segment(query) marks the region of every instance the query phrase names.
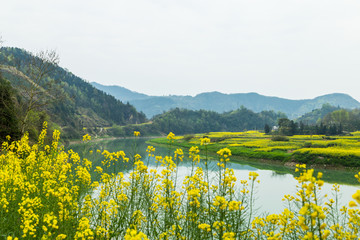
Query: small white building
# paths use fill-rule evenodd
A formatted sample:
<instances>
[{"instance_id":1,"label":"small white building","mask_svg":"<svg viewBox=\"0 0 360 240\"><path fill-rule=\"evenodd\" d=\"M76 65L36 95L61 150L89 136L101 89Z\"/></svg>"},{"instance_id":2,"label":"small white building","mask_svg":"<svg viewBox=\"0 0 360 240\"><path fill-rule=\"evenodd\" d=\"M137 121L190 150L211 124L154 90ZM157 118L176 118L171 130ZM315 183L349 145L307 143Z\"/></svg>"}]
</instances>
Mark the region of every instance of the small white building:
<instances>
[{"instance_id":1,"label":"small white building","mask_svg":"<svg viewBox=\"0 0 360 240\"><path fill-rule=\"evenodd\" d=\"M279 126L273 126L272 129L272 131L277 131L279 128Z\"/></svg>"}]
</instances>

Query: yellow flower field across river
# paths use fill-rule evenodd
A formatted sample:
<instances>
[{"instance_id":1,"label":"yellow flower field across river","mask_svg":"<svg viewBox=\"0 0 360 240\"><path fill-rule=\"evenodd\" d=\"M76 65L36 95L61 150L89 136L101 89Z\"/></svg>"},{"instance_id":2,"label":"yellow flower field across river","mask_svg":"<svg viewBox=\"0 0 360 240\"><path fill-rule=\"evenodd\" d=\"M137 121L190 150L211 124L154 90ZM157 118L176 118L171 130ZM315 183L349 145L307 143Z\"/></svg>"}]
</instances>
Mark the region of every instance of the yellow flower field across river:
<instances>
[{"instance_id":1,"label":"yellow flower field across river","mask_svg":"<svg viewBox=\"0 0 360 240\"><path fill-rule=\"evenodd\" d=\"M322 174L306 168L306 165L297 165L296 193L285 195L283 201L286 206L280 213L257 215L255 209L256 187L261 184L258 172L250 172L247 178L238 180L229 164L233 151L225 147L217 150L216 177L209 174L208 148L212 143L211 137L195 139L200 145L192 147L187 154L181 149L176 149L163 156L157 155L155 147L149 146L146 153L155 158L161 167L157 169L149 168L145 160L146 156L141 156L135 152L127 154L123 151L111 152L105 150L93 151L104 156L101 166L93 166L94 163L71 150L65 151L59 144L60 132L54 131L52 143L48 144L44 141L46 130L46 125L36 144L30 145L26 135L19 141L3 142L0 158L0 238L7 239L180 239L348 239L359 239L360 223L360 190L354 191L351 201L344 206L339 205L338 198L341 192L338 185L334 184L332 196L322 196L321 189L324 185ZM189 155L191 162L191 172L178 182L178 169L185 155ZM115 166L118 162L131 167L127 173L119 172ZM173 146L179 138L170 133L166 141ZM139 132L135 132L134 149ZM87 135L83 141L90 141L91 137ZM260 139L254 141L262 140L262 135L254 132ZM231 144L235 144L229 137ZM359 181L359 174L355 176ZM237 134L243 136L247 134Z\"/></svg>"},{"instance_id":2,"label":"yellow flower field across river","mask_svg":"<svg viewBox=\"0 0 360 240\"><path fill-rule=\"evenodd\" d=\"M248 131L246 132L212 132L204 134L198 134L179 137L174 141L174 145L188 147L191 145L201 146L201 139L204 137L211 139L208 148L210 152L216 152L218 149L227 147L232 151L234 155L252 158L277 160L283 162L296 162L301 163L332 166L352 167L356 168L360 168L360 137L357 131L347 136L304 135L284 136L272 136L256 131ZM165 143L164 139L153 139L153 143Z\"/></svg>"}]
</instances>

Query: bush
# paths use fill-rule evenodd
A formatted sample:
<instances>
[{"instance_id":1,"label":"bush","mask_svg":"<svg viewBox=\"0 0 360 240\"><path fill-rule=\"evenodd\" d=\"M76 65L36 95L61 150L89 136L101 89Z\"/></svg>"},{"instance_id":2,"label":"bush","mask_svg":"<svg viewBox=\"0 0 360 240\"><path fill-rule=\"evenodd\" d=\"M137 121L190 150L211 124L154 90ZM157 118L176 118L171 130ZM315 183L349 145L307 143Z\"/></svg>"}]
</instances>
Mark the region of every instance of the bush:
<instances>
[{"instance_id":1,"label":"bush","mask_svg":"<svg viewBox=\"0 0 360 240\"><path fill-rule=\"evenodd\" d=\"M289 137L280 135L275 135L277 136L274 136L270 139L273 141L289 141Z\"/></svg>"},{"instance_id":2,"label":"bush","mask_svg":"<svg viewBox=\"0 0 360 240\"><path fill-rule=\"evenodd\" d=\"M194 135L188 134L189 135L185 135L183 138L183 140L188 141L189 141L194 138Z\"/></svg>"}]
</instances>

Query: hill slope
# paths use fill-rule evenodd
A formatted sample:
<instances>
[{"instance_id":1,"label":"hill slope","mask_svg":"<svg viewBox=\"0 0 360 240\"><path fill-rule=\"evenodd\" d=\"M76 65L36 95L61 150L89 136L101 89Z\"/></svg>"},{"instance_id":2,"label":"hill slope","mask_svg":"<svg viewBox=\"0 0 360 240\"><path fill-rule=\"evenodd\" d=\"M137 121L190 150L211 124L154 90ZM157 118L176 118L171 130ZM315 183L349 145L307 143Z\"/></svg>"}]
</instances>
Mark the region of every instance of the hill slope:
<instances>
[{"instance_id":1,"label":"hill slope","mask_svg":"<svg viewBox=\"0 0 360 240\"><path fill-rule=\"evenodd\" d=\"M271 97L253 93L224 94L219 92L210 92L198 94L194 97L190 96L154 96L140 95L140 98L137 98L137 94L132 93L130 98L121 93L117 94L115 86L105 86L98 84L96 85L100 88L122 100L127 98L131 104L135 106L137 110L144 112L149 117L159 114L170 109L181 108L192 110L211 110L221 113L237 109L242 106L255 112L268 111L270 110L284 112L289 118L294 119L302 115L315 109L321 108L323 104L329 104L333 106L337 106L349 109L360 108L360 103L347 94L337 93L329 94L317 97L313 99L299 100L293 100L276 97Z\"/></svg>"},{"instance_id":2,"label":"hill slope","mask_svg":"<svg viewBox=\"0 0 360 240\"><path fill-rule=\"evenodd\" d=\"M302 122L303 124L310 125L314 125L320 123L321 123L322 119L328 114L337 110L339 110L342 108L332 106L329 104L325 104L319 109L315 109L310 112L306 113L300 117L296 119L296 122Z\"/></svg>"},{"instance_id":3,"label":"hill slope","mask_svg":"<svg viewBox=\"0 0 360 240\"><path fill-rule=\"evenodd\" d=\"M143 123L146 119L144 114L137 112L135 108L129 104L124 104L110 95L97 89L87 82L68 71L58 66L54 66L53 71L39 83L38 89L42 91L47 91L47 85L52 82L58 87L61 92L59 96L52 96L50 92L46 92L49 97L50 103L44 105L39 111L44 111L49 114L50 120L64 128L65 132L71 133L87 127L99 127L110 126L113 124L123 125L131 123ZM0 48L0 66L3 72L4 77L9 80L13 87L20 93L22 85L18 83L33 84L30 79L26 78L27 59L37 59L32 54L24 50L17 48ZM54 101L57 97L60 101ZM27 101L27 99L22 99L22 101Z\"/></svg>"}]
</instances>

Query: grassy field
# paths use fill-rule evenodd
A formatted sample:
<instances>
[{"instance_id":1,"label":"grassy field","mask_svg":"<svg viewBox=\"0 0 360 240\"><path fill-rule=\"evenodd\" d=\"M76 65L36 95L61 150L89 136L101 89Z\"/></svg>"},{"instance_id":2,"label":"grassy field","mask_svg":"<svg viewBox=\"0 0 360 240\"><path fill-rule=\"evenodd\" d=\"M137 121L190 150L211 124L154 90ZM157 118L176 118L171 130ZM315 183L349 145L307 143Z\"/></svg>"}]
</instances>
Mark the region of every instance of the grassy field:
<instances>
[{"instance_id":1,"label":"grassy field","mask_svg":"<svg viewBox=\"0 0 360 240\"><path fill-rule=\"evenodd\" d=\"M210 143L206 146L210 152L216 152L220 149L226 147L230 149L233 155L251 158L281 161L284 163L300 163L313 164L323 166L337 166L352 167L356 168L360 167L360 132L354 132L347 136L304 135L296 135L287 137L283 136L275 136L269 135L256 131L249 131L245 132L212 132L204 134L187 135L175 138L174 145L185 147L198 146L200 149L206 147L201 145L201 138L206 137L210 139ZM168 142L166 138L152 139L150 142L164 144Z\"/></svg>"}]
</instances>

